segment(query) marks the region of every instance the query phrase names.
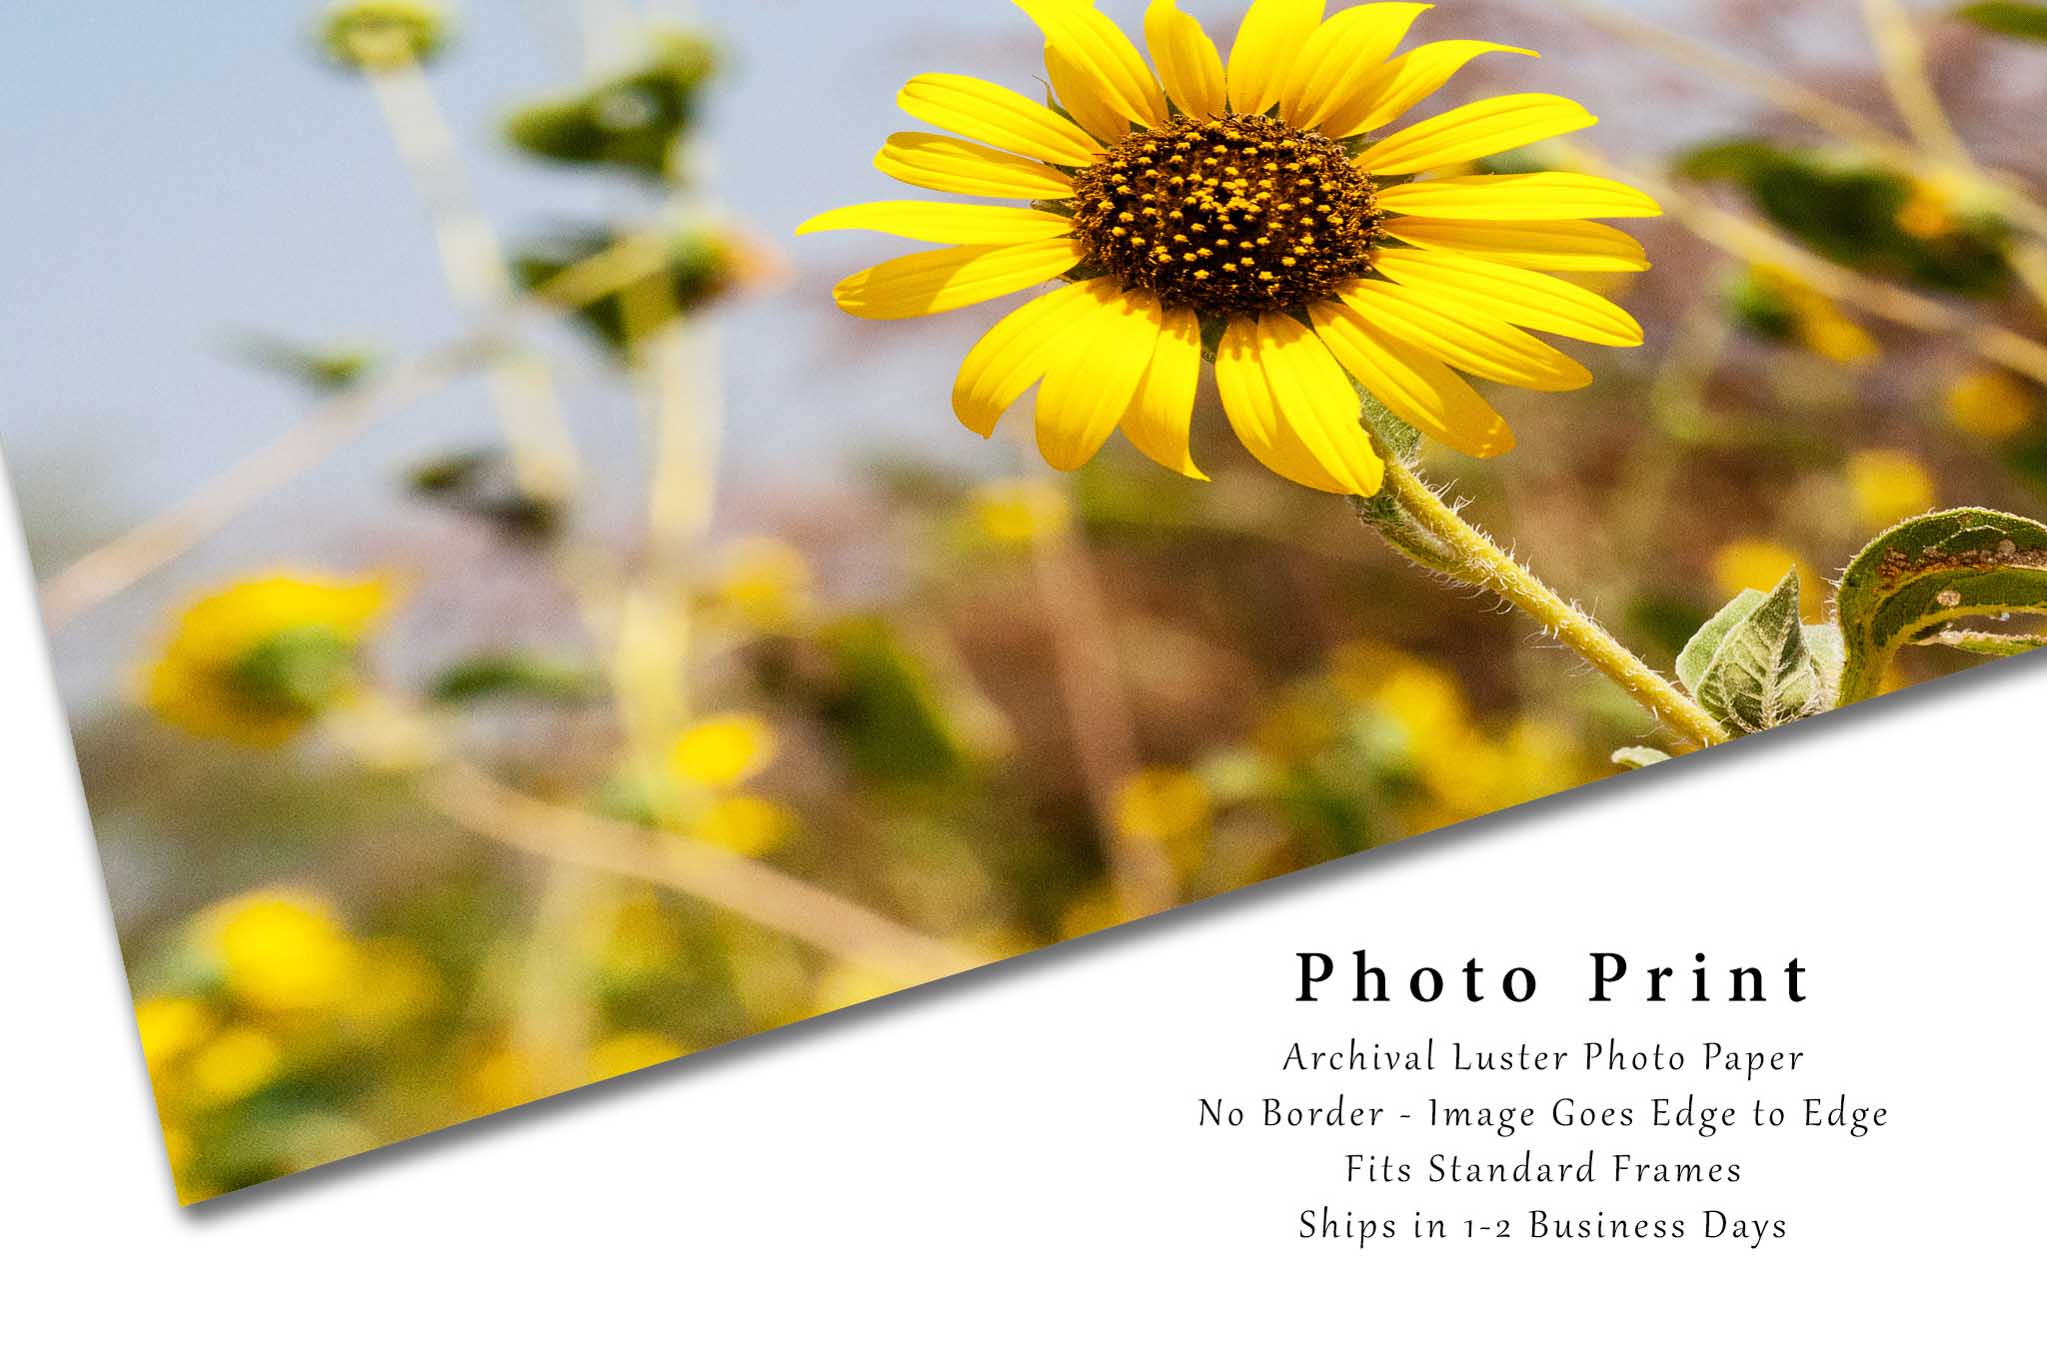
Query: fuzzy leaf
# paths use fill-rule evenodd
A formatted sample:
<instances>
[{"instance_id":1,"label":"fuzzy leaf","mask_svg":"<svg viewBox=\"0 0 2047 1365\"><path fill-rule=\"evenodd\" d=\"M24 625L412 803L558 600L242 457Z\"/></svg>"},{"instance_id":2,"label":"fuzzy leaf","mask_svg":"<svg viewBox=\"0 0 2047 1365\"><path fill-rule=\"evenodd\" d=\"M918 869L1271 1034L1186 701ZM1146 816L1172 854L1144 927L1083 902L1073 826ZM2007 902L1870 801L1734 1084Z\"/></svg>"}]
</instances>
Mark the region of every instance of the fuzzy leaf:
<instances>
[{"instance_id":1,"label":"fuzzy leaf","mask_svg":"<svg viewBox=\"0 0 2047 1365\"><path fill-rule=\"evenodd\" d=\"M1741 732L1758 733L1828 709L1831 697L1819 662L1814 658L1800 614L1801 583L1794 569L1769 596L1747 591L1716 618L1687 649L1694 696L1716 718ZM1701 641L1710 651L1703 665L1699 662Z\"/></svg>"},{"instance_id":2,"label":"fuzzy leaf","mask_svg":"<svg viewBox=\"0 0 2047 1365\"><path fill-rule=\"evenodd\" d=\"M1967 4L1955 11L1955 17L1983 29L2009 37L2047 43L2047 5L2036 3L2020 3L2015 0L1990 0L1990 2Z\"/></svg>"},{"instance_id":3,"label":"fuzzy leaf","mask_svg":"<svg viewBox=\"0 0 2047 1365\"><path fill-rule=\"evenodd\" d=\"M1679 655L1676 666L1681 682L1695 697L1715 655L1732 630L1751 615L1766 599L1764 594L1754 589L1745 589L1697 632Z\"/></svg>"},{"instance_id":4,"label":"fuzzy leaf","mask_svg":"<svg viewBox=\"0 0 2047 1365\"><path fill-rule=\"evenodd\" d=\"M1897 651L1948 622L1969 617L2015 614L2047 615L2047 525L2014 515L1982 509L1958 509L1911 519L1876 539L1858 555L1843 578L1837 598L1837 615L1844 633L1846 660L1840 691L1843 705L1871 697L1880 690L1886 670Z\"/></svg>"},{"instance_id":5,"label":"fuzzy leaf","mask_svg":"<svg viewBox=\"0 0 2047 1365\"><path fill-rule=\"evenodd\" d=\"M1612 761L1619 766L1631 770L1639 770L1669 761L1672 756L1658 749L1637 746L1617 750L1612 756Z\"/></svg>"}]
</instances>

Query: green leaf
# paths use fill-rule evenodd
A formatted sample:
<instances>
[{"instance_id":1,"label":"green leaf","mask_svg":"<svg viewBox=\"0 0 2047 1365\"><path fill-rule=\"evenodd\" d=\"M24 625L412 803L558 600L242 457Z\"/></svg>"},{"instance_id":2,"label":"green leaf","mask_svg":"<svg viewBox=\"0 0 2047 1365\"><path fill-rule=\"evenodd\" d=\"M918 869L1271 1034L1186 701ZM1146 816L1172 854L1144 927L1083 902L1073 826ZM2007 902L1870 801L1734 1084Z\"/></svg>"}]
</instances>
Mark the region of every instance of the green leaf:
<instances>
[{"instance_id":1,"label":"green leaf","mask_svg":"<svg viewBox=\"0 0 2047 1365\"><path fill-rule=\"evenodd\" d=\"M739 277L740 261L727 237L710 229L684 228L667 238L665 271L657 268L649 278L657 284L665 279L668 301L678 316L715 302ZM513 258L513 270L521 286L531 292L544 289L564 272L618 246L622 238L607 228L568 231L527 247ZM621 291L611 290L576 311L575 320L620 359L628 358L633 338Z\"/></svg>"},{"instance_id":2,"label":"green leaf","mask_svg":"<svg viewBox=\"0 0 2047 1365\"><path fill-rule=\"evenodd\" d=\"M1639 770L1669 761L1672 756L1658 749L1637 746L1617 750L1612 756L1612 761L1621 767L1631 770Z\"/></svg>"},{"instance_id":3,"label":"green leaf","mask_svg":"<svg viewBox=\"0 0 2047 1365\"><path fill-rule=\"evenodd\" d=\"M1819 672L1828 698L1838 698L1841 679L1845 665L1846 648L1844 635L1840 627L1834 624L1804 626L1805 643Z\"/></svg>"},{"instance_id":4,"label":"green leaf","mask_svg":"<svg viewBox=\"0 0 2047 1365\"><path fill-rule=\"evenodd\" d=\"M1828 709L1832 699L1821 664L1815 657L1800 612L1801 583L1794 569L1770 595L1747 591L1714 618L1686 650L1680 662L1680 675L1701 705L1725 724L1745 733L1758 733Z\"/></svg>"},{"instance_id":5,"label":"green leaf","mask_svg":"<svg viewBox=\"0 0 2047 1365\"><path fill-rule=\"evenodd\" d=\"M1845 636L1846 662L1840 692L1843 705L1877 695L1889 664L1899 650L1947 622L1969 617L2015 614L2047 615L2047 525L2014 515L1983 509L1958 509L1911 519L1876 539L1858 555L1841 582L1835 610Z\"/></svg>"},{"instance_id":6,"label":"green leaf","mask_svg":"<svg viewBox=\"0 0 2047 1365\"><path fill-rule=\"evenodd\" d=\"M1967 4L1955 11L1955 17L1983 29L2008 37L2047 43L2047 5L2035 3L2019 3L2014 0L1992 0L1992 2Z\"/></svg>"},{"instance_id":7,"label":"green leaf","mask_svg":"<svg viewBox=\"0 0 2047 1365\"><path fill-rule=\"evenodd\" d=\"M679 140L694 125L702 89L718 65L713 47L693 34L670 32L658 35L651 56L643 64L615 78L561 97L538 102L515 111L506 121L506 135L513 144L532 155L565 164L619 168L656 180L670 177L672 156Z\"/></svg>"},{"instance_id":8,"label":"green leaf","mask_svg":"<svg viewBox=\"0 0 2047 1365\"><path fill-rule=\"evenodd\" d=\"M594 671L579 663L513 652L477 655L445 669L432 684L429 694L436 703L458 705L497 700L514 699L576 704L591 701L604 694L604 685Z\"/></svg>"},{"instance_id":9,"label":"green leaf","mask_svg":"<svg viewBox=\"0 0 2047 1365\"><path fill-rule=\"evenodd\" d=\"M1815 252L1840 264L1927 288L1973 297L1990 297L2003 291L2013 278L2005 250L2012 235L2009 224L1984 211L1956 211L1930 236L1914 235L1900 223L1923 190L1890 167L1863 159L1779 146L1761 139L1736 139L1697 146L1676 160L1677 172L1690 178L1738 185L1772 223ZM1784 325L1785 298L1753 279L1733 300L1739 319L1768 335Z\"/></svg>"},{"instance_id":10,"label":"green leaf","mask_svg":"<svg viewBox=\"0 0 2047 1365\"><path fill-rule=\"evenodd\" d=\"M1764 594L1754 589L1746 589L1698 630L1679 655L1676 666L1680 680L1695 697L1715 655L1732 630L1751 615L1766 599Z\"/></svg>"},{"instance_id":11,"label":"green leaf","mask_svg":"<svg viewBox=\"0 0 2047 1365\"><path fill-rule=\"evenodd\" d=\"M375 350L361 345L310 347L272 336L254 335L242 339L237 348L244 359L260 367L300 382L316 392L327 393L337 392L358 383L376 368L380 358Z\"/></svg>"},{"instance_id":12,"label":"green leaf","mask_svg":"<svg viewBox=\"0 0 2047 1365\"><path fill-rule=\"evenodd\" d=\"M521 487L507 454L494 447L477 447L438 452L413 465L406 473L406 486L416 495L487 522L508 535L524 538L544 538L559 529L567 510L560 503L537 497Z\"/></svg>"},{"instance_id":13,"label":"green leaf","mask_svg":"<svg viewBox=\"0 0 2047 1365\"><path fill-rule=\"evenodd\" d=\"M885 782L930 782L959 775L970 761L972 746L956 707L931 664L916 654L894 624L877 617L856 617L837 622L820 637L837 674L821 701L820 711L851 764L864 775Z\"/></svg>"}]
</instances>

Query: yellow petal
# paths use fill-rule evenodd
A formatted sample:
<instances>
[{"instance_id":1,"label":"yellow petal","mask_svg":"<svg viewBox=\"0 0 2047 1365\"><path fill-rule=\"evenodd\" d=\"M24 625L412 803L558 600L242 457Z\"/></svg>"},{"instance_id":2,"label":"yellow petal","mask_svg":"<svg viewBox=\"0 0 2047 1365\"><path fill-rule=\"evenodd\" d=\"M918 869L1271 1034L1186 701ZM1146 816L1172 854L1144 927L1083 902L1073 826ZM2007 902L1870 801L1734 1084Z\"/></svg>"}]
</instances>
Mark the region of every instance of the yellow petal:
<instances>
[{"instance_id":1,"label":"yellow petal","mask_svg":"<svg viewBox=\"0 0 2047 1365\"><path fill-rule=\"evenodd\" d=\"M1102 149L1099 143L1082 128L1040 104L990 82L966 76L931 74L910 80L898 97L898 105L908 114L943 129L982 141L1007 151L1062 167L1089 164Z\"/></svg>"},{"instance_id":2,"label":"yellow petal","mask_svg":"<svg viewBox=\"0 0 2047 1365\"><path fill-rule=\"evenodd\" d=\"M1227 85L1232 110L1243 114L1265 113L1279 102L1283 86L1304 43L1324 18L1325 0L1254 0L1242 21L1229 57Z\"/></svg>"},{"instance_id":3,"label":"yellow petal","mask_svg":"<svg viewBox=\"0 0 2047 1365\"><path fill-rule=\"evenodd\" d=\"M1118 282L1105 278L1084 283L1096 307L1071 326L1065 341L1055 352L1038 394L1036 431L1040 453L1051 466L1062 471L1076 470L1093 458L1123 417L1154 354L1162 326L1161 304L1149 291L1124 291Z\"/></svg>"},{"instance_id":4,"label":"yellow petal","mask_svg":"<svg viewBox=\"0 0 2047 1365\"><path fill-rule=\"evenodd\" d=\"M1470 222L1557 221L1576 219L1661 217L1661 207L1645 193L1614 181L1572 172L1538 172L1525 174L1467 176L1390 186L1381 190L1378 203L1385 212Z\"/></svg>"},{"instance_id":5,"label":"yellow petal","mask_svg":"<svg viewBox=\"0 0 2047 1365\"><path fill-rule=\"evenodd\" d=\"M1383 62L1394 52L1419 16L1434 6L1420 3L1366 4L1342 10L1315 29L1300 51L1280 92L1281 116L1295 128L1318 130L1329 116L1340 109L1361 85L1369 82Z\"/></svg>"},{"instance_id":6,"label":"yellow petal","mask_svg":"<svg viewBox=\"0 0 2047 1365\"><path fill-rule=\"evenodd\" d=\"M1375 175L1393 176L1412 174L1447 165L1468 162L1596 125L1599 119L1575 101L1549 94L1515 94L1473 102L1405 129L1372 146L1354 160L1359 169Z\"/></svg>"},{"instance_id":7,"label":"yellow petal","mask_svg":"<svg viewBox=\"0 0 2047 1365\"><path fill-rule=\"evenodd\" d=\"M1316 332L1344 368L1398 417L1450 448L1485 459L1512 450L1515 436L1504 420L1465 382L1440 361L1378 330L1361 314L1340 301L1327 300L1309 306Z\"/></svg>"},{"instance_id":8,"label":"yellow petal","mask_svg":"<svg viewBox=\"0 0 2047 1365\"><path fill-rule=\"evenodd\" d=\"M892 135L875 158L875 166L891 178L921 188L942 192L1003 199L1052 200L1071 198L1074 192L1068 176L1041 162L1012 155L950 137L914 132Z\"/></svg>"},{"instance_id":9,"label":"yellow petal","mask_svg":"<svg viewBox=\"0 0 2047 1365\"><path fill-rule=\"evenodd\" d=\"M1166 121L1166 103L1157 80L1136 47L1113 21L1095 9L1090 0L1014 0L1042 29L1048 41L1074 69L1094 86L1099 100L1131 123L1152 125Z\"/></svg>"},{"instance_id":10,"label":"yellow petal","mask_svg":"<svg viewBox=\"0 0 2047 1365\"><path fill-rule=\"evenodd\" d=\"M1222 405L1235 433L1257 460L1282 477L1322 492L1339 493L1350 491L1337 481L1281 418L1264 369L1259 359L1259 324L1255 317L1241 316L1231 320L1217 348L1215 371Z\"/></svg>"},{"instance_id":11,"label":"yellow petal","mask_svg":"<svg viewBox=\"0 0 2047 1365\"><path fill-rule=\"evenodd\" d=\"M1368 497L1378 493L1385 470L1361 424L1358 393L1325 344L1308 328L1288 314L1273 311L1259 318L1257 354L1281 421L1293 431L1333 481L1350 493Z\"/></svg>"},{"instance_id":12,"label":"yellow petal","mask_svg":"<svg viewBox=\"0 0 2047 1365\"><path fill-rule=\"evenodd\" d=\"M1449 310L1470 310L1542 331L1606 346L1632 347L1643 343L1642 326L1618 305L1579 286L1532 271L1445 252L1388 250L1379 252L1373 262L1379 273Z\"/></svg>"},{"instance_id":13,"label":"yellow petal","mask_svg":"<svg viewBox=\"0 0 2047 1365\"><path fill-rule=\"evenodd\" d=\"M913 201L892 201L850 206L816 216L797 228L797 235L836 230L861 230L879 232L920 241L959 245L1004 245L1025 243L1072 235L1073 219L1032 209Z\"/></svg>"},{"instance_id":14,"label":"yellow petal","mask_svg":"<svg viewBox=\"0 0 2047 1365\"><path fill-rule=\"evenodd\" d=\"M842 309L856 316L878 320L895 320L930 315L971 305L1037 285L1065 273L1081 262L1084 253L1077 242L1067 238L1021 245L956 247L899 258L860 272L840 282L833 294Z\"/></svg>"},{"instance_id":15,"label":"yellow petal","mask_svg":"<svg viewBox=\"0 0 2047 1365\"><path fill-rule=\"evenodd\" d=\"M985 438L991 437L1001 416L1043 377L1074 323L1097 310L1096 293L1085 284L1072 284L1028 302L1001 320L968 352L959 372L952 398L954 412L964 426Z\"/></svg>"},{"instance_id":16,"label":"yellow petal","mask_svg":"<svg viewBox=\"0 0 2047 1365\"><path fill-rule=\"evenodd\" d=\"M1193 117L1219 117L1227 112L1227 88L1223 65L1218 49L1197 20L1179 11L1174 0L1153 0L1145 15L1146 42L1162 76L1166 92L1178 110Z\"/></svg>"},{"instance_id":17,"label":"yellow petal","mask_svg":"<svg viewBox=\"0 0 2047 1365\"><path fill-rule=\"evenodd\" d=\"M1439 90L1477 56L1493 53L1511 53L1530 56L1540 55L1529 49L1473 40L1450 40L1418 46L1351 87L1326 113L1324 132L1333 137L1351 137L1375 130L1396 119Z\"/></svg>"},{"instance_id":18,"label":"yellow petal","mask_svg":"<svg viewBox=\"0 0 2047 1365\"><path fill-rule=\"evenodd\" d=\"M1386 232L1415 246L1461 252L1492 261L1541 271L1565 273L1620 273L1645 271L1651 267L1640 243L1626 233L1599 223L1565 221L1553 223L1466 223L1415 218L1395 218L1384 224Z\"/></svg>"},{"instance_id":19,"label":"yellow petal","mask_svg":"<svg viewBox=\"0 0 2047 1365\"><path fill-rule=\"evenodd\" d=\"M1117 112L1105 99L1097 83L1056 47L1047 44L1044 50L1044 59L1054 96L1059 106L1083 128L1106 144L1117 142L1127 136L1131 130L1128 118Z\"/></svg>"},{"instance_id":20,"label":"yellow petal","mask_svg":"<svg viewBox=\"0 0 2047 1365\"><path fill-rule=\"evenodd\" d=\"M1447 307L1426 294L1383 281L1366 280L1355 282L1340 293L1340 299L1394 337L1407 342L1470 374L1538 391L1559 392L1582 388L1592 383L1593 375L1579 362L1517 328L1476 309Z\"/></svg>"},{"instance_id":21,"label":"yellow petal","mask_svg":"<svg viewBox=\"0 0 2047 1365\"><path fill-rule=\"evenodd\" d=\"M1199 317L1192 308L1178 308L1165 312L1158 344L1121 423L1124 433L1138 449L1161 466L1191 478L1208 480L1192 460L1190 442L1191 417L1198 387L1202 354Z\"/></svg>"}]
</instances>

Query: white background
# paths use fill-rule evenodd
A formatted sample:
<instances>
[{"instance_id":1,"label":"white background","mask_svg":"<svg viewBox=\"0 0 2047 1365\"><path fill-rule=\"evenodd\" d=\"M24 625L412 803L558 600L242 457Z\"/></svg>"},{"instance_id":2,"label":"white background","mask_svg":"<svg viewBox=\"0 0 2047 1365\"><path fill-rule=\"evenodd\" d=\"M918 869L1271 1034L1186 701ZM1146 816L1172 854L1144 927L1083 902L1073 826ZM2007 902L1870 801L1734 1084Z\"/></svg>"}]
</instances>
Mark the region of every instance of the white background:
<instances>
[{"instance_id":1,"label":"white background","mask_svg":"<svg viewBox=\"0 0 2047 1365\"><path fill-rule=\"evenodd\" d=\"M11 517L0 507L0 911L5 923L0 1029L8 1091L0 1233L11 1259L0 1339L25 1338L28 1359L79 1358L125 1347L151 1359L606 1358L629 1349L708 1359L1224 1357L1576 1360L2012 1359L2037 1350L2042 1115L2040 1073L2042 661L2025 661L1254 892L183 1213L175 1209L72 762ZM1655 1193L1345 1187L1342 1155L1386 1146L1367 1135L1197 1128L1196 1096L1330 1098L1396 1084L1395 1097L1543 1103L1565 1092L1636 1104L1652 1093L1850 1095L1891 1108L1892 1128L1859 1142L1832 1135L1584 1138L1537 1129L1532 1145L1743 1162L1740 1186ZM1807 1050L1811 1077L1756 1088L1695 1074L1670 1080L1281 1078L1276 1066L1288 1042L1416 1041L1430 1034L1479 1042L1724 1041ZM1784 1217L1792 1235L1755 1251L1727 1242L1404 1241L1367 1248L1297 1238L1299 1211L1324 1204L1369 1214L1559 1211ZM1534 967L1542 989L1530 1006L1293 1004L1294 952L1362 948L1389 965ZM1802 1006L1583 1004L1586 952L1623 951L1638 965L1804 961L1811 1001ZM1473 1135L1448 1150L1517 1154L1523 1143ZM1412 1158L1437 1145L1418 1133L1393 1144Z\"/></svg>"}]
</instances>

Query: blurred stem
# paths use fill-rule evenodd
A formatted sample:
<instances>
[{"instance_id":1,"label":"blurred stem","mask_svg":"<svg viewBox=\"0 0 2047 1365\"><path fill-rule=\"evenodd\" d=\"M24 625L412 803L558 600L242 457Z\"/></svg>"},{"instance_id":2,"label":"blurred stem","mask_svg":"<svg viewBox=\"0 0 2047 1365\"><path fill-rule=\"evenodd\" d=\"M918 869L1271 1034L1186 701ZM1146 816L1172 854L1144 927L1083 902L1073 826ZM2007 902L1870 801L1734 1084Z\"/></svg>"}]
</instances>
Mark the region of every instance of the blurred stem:
<instances>
[{"instance_id":1,"label":"blurred stem","mask_svg":"<svg viewBox=\"0 0 2047 1365\"><path fill-rule=\"evenodd\" d=\"M504 248L493 225L476 204L459 156L459 148L421 67L413 62L372 69L366 74L395 144L431 214L444 273L452 296L476 317L503 311L515 294ZM580 460L545 364L530 352L514 348L492 359L486 373L522 492L548 506L564 505L574 494Z\"/></svg>"},{"instance_id":2,"label":"blurred stem","mask_svg":"<svg viewBox=\"0 0 2047 1365\"><path fill-rule=\"evenodd\" d=\"M1775 266L1788 271L1825 296L1916 330L1952 337L1984 359L2047 384L2047 345L1938 301L1823 259L1770 229L1735 214L1645 168L1619 169L1601 155L1580 146L1571 150L1570 159L1575 168L1623 177L1657 198L1673 217L1705 242L1746 263Z\"/></svg>"},{"instance_id":3,"label":"blurred stem","mask_svg":"<svg viewBox=\"0 0 2047 1365\"><path fill-rule=\"evenodd\" d=\"M1546 0L1546 7L1567 11L1588 25L1693 70L1728 88L1743 91L1807 122L1907 176L1918 178L1928 170L1926 152L1852 109L1787 78L1703 43L1590 0ZM1994 202L1998 210L2036 237L2047 238L2047 210L2013 177L1985 170L1969 157L1939 166Z\"/></svg>"},{"instance_id":4,"label":"blurred stem","mask_svg":"<svg viewBox=\"0 0 2047 1365\"><path fill-rule=\"evenodd\" d=\"M512 324L528 309L551 307L573 311L626 288L666 266L651 234L635 234L579 264L483 320L471 335L354 386L320 405L277 439L242 458L180 502L74 561L42 582L40 592L47 627L53 634L193 549L261 499L319 465L377 421L426 398L493 356Z\"/></svg>"},{"instance_id":5,"label":"blurred stem","mask_svg":"<svg viewBox=\"0 0 2047 1365\"><path fill-rule=\"evenodd\" d=\"M1709 713L1621 644L1582 609L1566 601L1508 553L1465 520L1400 459L1387 461L1385 484L1376 497L1350 499L1360 518L1405 556L1425 568L1496 595L1534 619L1544 629L1625 690L1639 704L1698 749L1724 743L1730 736Z\"/></svg>"},{"instance_id":6,"label":"blurred stem","mask_svg":"<svg viewBox=\"0 0 2047 1365\"><path fill-rule=\"evenodd\" d=\"M623 295L651 448L646 529L640 562L628 576L621 594L613 666L633 761L651 790L662 791L666 749L690 718L694 619L691 600L693 562L709 532L714 505L720 424L718 338L710 324L679 321L664 279L653 279Z\"/></svg>"},{"instance_id":7,"label":"blurred stem","mask_svg":"<svg viewBox=\"0 0 2047 1365\"><path fill-rule=\"evenodd\" d=\"M1138 745L1121 668L1118 632L1106 603L1090 550L1077 521L1068 528L1033 539L1032 557L1038 591L1053 649L1055 674L1074 743L1091 813L1104 849L1119 902L1128 918L1142 918L1173 907L1179 894L1178 878L1164 848L1125 834L1117 817L1117 796L1139 767ZM1070 497L1064 485L1048 484L1048 489L1071 513Z\"/></svg>"},{"instance_id":8,"label":"blurred stem","mask_svg":"<svg viewBox=\"0 0 2047 1365\"><path fill-rule=\"evenodd\" d=\"M872 910L766 865L682 836L626 824L526 795L467 763L457 760L443 763L422 776L422 793L431 806L458 824L503 845L570 867L620 876L672 889L728 910L768 930L795 939L829 955L910 982L922 982L980 965L984 960L940 940L928 938Z\"/></svg>"},{"instance_id":9,"label":"blurred stem","mask_svg":"<svg viewBox=\"0 0 2047 1365\"><path fill-rule=\"evenodd\" d=\"M321 405L272 442L243 457L179 503L82 556L41 582L40 597L47 628L54 634L208 539L253 503L315 467L381 419L427 397L479 363L493 345L488 334L480 334L353 387Z\"/></svg>"},{"instance_id":10,"label":"blurred stem","mask_svg":"<svg viewBox=\"0 0 2047 1365\"><path fill-rule=\"evenodd\" d=\"M1974 160L1946 113L1931 82L1925 61L1924 47L1913 21L1897 0L1862 0L1863 18L1877 52L1891 99L1919 146L1932 156L1975 168Z\"/></svg>"},{"instance_id":11,"label":"blurred stem","mask_svg":"<svg viewBox=\"0 0 2047 1365\"><path fill-rule=\"evenodd\" d=\"M1880 59L1891 98L1918 145L1934 160L1979 182L1990 178L1974 157L1947 114L1932 81L1921 36L1912 19L1897 0L1861 0L1864 19ZM2047 306L2047 252L2036 241L2015 242L2009 253L2015 271L2036 300Z\"/></svg>"}]
</instances>

